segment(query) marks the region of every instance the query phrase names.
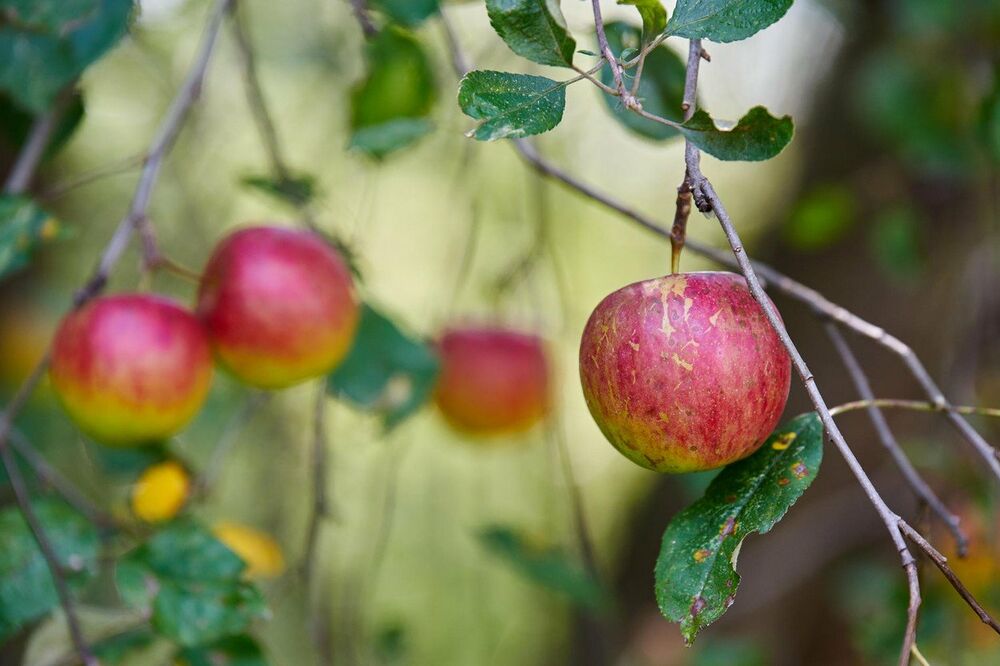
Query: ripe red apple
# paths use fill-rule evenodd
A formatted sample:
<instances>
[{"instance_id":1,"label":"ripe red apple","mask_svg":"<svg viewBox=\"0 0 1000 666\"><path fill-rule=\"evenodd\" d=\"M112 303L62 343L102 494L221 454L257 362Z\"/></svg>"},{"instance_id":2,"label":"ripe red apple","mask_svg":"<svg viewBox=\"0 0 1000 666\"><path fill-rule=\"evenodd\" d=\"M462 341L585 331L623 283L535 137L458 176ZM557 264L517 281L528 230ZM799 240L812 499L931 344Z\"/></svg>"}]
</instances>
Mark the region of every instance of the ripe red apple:
<instances>
[{"instance_id":1,"label":"ripe red apple","mask_svg":"<svg viewBox=\"0 0 1000 666\"><path fill-rule=\"evenodd\" d=\"M320 235L307 231L273 227L251 227L231 233L218 244L205 269L198 294L197 312L204 323L217 358L224 367L244 383L263 388L282 388L328 373L345 357L353 341L359 317L359 308L350 271L336 251Z\"/></svg>"},{"instance_id":2,"label":"ripe red apple","mask_svg":"<svg viewBox=\"0 0 1000 666\"><path fill-rule=\"evenodd\" d=\"M55 391L67 411L83 432L106 445L129 446L165 439L178 431L190 421L203 404L211 381L212 361L209 345L199 321L189 312L169 299L147 294L109 296L96 299L69 315L61 322L53 343L50 377Z\"/></svg>"},{"instance_id":3,"label":"ripe red apple","mask_svg":"<svg viewBox=\"0 0 1000 666\"><path fill-rule=\"evenodd\" d=\"M542 340L534 335L498 328L451 328L443 334L438 343L441 366L435 397L436 403L447 421L460 432L478 435L511 434L529 429L547 413L551 403L550 370Z\"/></svg>"},{"instance_id":4,"label":"ripe red apple","mask_svg":"<svg viewBox=\"0 0 1000 666\"><path fill-rule=\"evenodd\" d=\"M741 276L726 272L704 272L672 275L631 284L607 296L592 313L583 334L580 352L580 373L586 403L602 432L621 453L643 467L662 472L679 473L717 468L750 455L761 446L777 424L788 398L791 371L790 358Z\"/></svg>"}]
</instances>

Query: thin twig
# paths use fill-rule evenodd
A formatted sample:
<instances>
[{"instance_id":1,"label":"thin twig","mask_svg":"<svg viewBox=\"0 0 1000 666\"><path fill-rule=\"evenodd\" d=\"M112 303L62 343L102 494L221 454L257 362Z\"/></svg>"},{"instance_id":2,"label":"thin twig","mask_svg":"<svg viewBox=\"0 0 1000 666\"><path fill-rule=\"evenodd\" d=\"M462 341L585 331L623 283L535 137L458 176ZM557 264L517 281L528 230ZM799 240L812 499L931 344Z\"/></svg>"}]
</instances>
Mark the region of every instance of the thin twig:
<instances>
[{"instance_id":1,"label":"thin twig","mask_svg":"<svg viewBox=\"0 0 1000 666\"><path fill-rule=\"evenodd\" d=\"M254 51L242 16L245 11L245 5L239 10L234 9L232 13L232 23L237 45L237 50L241 58L245 88L249 105L270 162L273 175L278 182L284 184L293 182L294 178L285 158L273 119L267 105L261 84ZM314 215L306 202L297 202L295 206L301 215L305 226L314 231L318 230Z\"/></svg>"},{"instance_id":2,"label":"thin twig","mask_svg":"<svg viewBox=\"0 0 1000 666\"><path fill-rule=\"evenodd\" d=\"M310 467L312 471L313 499L308 523L300 573L307 578L312 574L319 534L323 521L331 514L328 499L328 441L326 427L326 416L327 399L326 382L324 378L319 383L313 414L313 430Z\"/></svg>"},{"instance_id":3,"label":"thin twig","mask_svg":"<svg viewBox=\"0 0 1000 666\"><path fill-rule=\"evenodd\" d=\"M964 558L968 549L968 539L961 527L959 517L952 513L921 476L907 457L891 430L879 406L873 403L875 396L868 379L858 360L838 327L831 322L825 322L824 327L839 355L860 396L869 403L866 409L880 441L894 461L913 492L931 509L947 527L955 540L959 556ZM830 413L837 415L837 408L833 408ZM934 405L925 402L934 410ZM846 411L842 405L840 411Z\"/></svg>"},{"instance_id":4,"label":"thin twig","mask_svg":"<svg viewBox=\"0 0 1000 666\"><path fill-rule=\"evenodd\" d=\"M63 181L54 184L41 192L37 198L43 201L49 201L61 197L78 188L105 178L127 173L142 166L145 159L144 155L134 155L124 159L98 167L91 171L70 177Z\"/></svg>"},{"instance_id":5,"label":"thin twig","mask_svg":"<svg viewBox=\"0 0 1000 666\"><path fill-rule=\"evenodd\" d=\"M599 48L601 54L611 70L616 89L624 107L631 110L639 111L642 107L638 100L630 92L623 81L623 69L611 49L607 39L599 0L592 0L592 7Z\"/></svg>"},{"instance_id":6,"label":"thin twig","mask_svg":"<svg viewBox=\"0 0 1000 666\"><path fill-rule=\"evenodd\" d=\"M900 528L907 538L924 553L937 567L952 586L980 619L983 623L993 629L996 633L1000 634L1000 625L985 609L965 586L954 572L947 564L947 558L936 549L918 532L911 526L904 521L900 521Z\"/></svg>"},{"instance_id":7,"label":"thin twig","mask_svg":"<svg viewBox=\"0 0 1000 666\"><path fill-rule=\"evenodd\" d=\"M371 39L378 35L379 31L372 21L368 10L368 6L366 0L349 0L354 14L361 27L363 34L366 39Z\"/></svg>"},{"instance_id":8,"label":"thin twig","mask_svg":"<svg viewBox=\"0 0 1000 666\"><path fill-rule=\"evenodd\" d=\"M54 489L64 500L96 526L106 529L111 529L116 526L117 522L112 516L100 508L81 492L72 482L67 479L43 457L20 430L13 428L10 433L9 440L11 446L29 466L40 481L44 484Z\"/></svg>"},{"instance_id":9,"label":"thin twig","mask_svg":"<svg viewBox=\"0 0 1000 666\"><path fill-rule=\"evenodd\" d=\"M3 193L10 195L20 194L28 189L53 135L73 95L75 81L62 89L56 97L51 107L44 113L36 118L30 129L26 140L4 184Z\"/></svg>"},{"instance_id":10,"label":"thin twig","mask_svg":"<svg viewBox=\"0 0 1000 666\"><path fill-rule=\"evenodd\" d=\"M250 420L258 414L260 410L271 398L273 394L262 391L256 391L247 396L241 408L230 419L226 425L207 462L195 481L193 494L203 496L209 494L214 487L225 461L229 456L241 433Z\"/></svg>"},{"instance_id":11,"label":"thin twig","mask_svg":"<svg viewBox=\"0 0 1000 666\"><path fill-rule=\"evenodd\" d=\"M30 496L8 442L4 441L0 445L0 456L20 511L42 554L52 578L53 584L66 617L68 629L77 654L85 666L98 666L98 662L86 642L84 638L74 602L70 594L68 585L64 575L63 568L50 541L31 504Z\"/></svg>"},{"instance_id":12,"label":"thin twig","mask_svg":"<svg viewBox=\"0 0 1000 666\"><path fill-rule=\"evenodd\" d=\"M844 403L831 408L831 413L835 416L847 412L864 409L895 409L936 413L949 411L961 414L986 416L1000 419L1000 408L959 405L950 405L946 407L927 401L900 399L878 398L871 398Z\"/></svg>"}]
</instances>

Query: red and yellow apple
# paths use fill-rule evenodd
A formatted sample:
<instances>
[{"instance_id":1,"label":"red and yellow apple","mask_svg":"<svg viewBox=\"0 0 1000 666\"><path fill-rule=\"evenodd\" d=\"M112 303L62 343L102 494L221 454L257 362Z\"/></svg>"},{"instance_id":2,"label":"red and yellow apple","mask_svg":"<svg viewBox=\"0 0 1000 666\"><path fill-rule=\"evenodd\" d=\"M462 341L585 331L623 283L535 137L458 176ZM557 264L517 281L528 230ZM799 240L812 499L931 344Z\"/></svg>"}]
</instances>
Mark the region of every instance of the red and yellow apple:
<instances>
[{"instance_id":1,"label":"red and yellow apple","mask_svg":"<svg viewBox=\"0 0 1000 666\"><path fill-rule=\"evenodd\" d=\"M460 432L475 435L511 434L525 431L538 422L549 410L551 403L550 369L542 340L538 336L500 328L483 327L451 328L443 333L438 343L441 367L435 394L436 403L447 422Z\"/></svg>"},{"instance_id":2,"label":"red and yellow apple","mask_svg":"<svg viewBox=\"0 0 1000 666\"><path fill-rule=\"evenodd\" d=\"M53 343L50 376L53 388L66 410L82 431L96 440L110 445L127 446L162 440L176 433L190 421L203 404L211 381L212 363L209 345L201 325L192 314L169 299L153 295L134 294L100 297L71 313L61 322Z\"/></svg>"},{"instance_id":3,"label":"red and yellow apple","mask_svg":"<svg viewBox=\"0 0 1000 666\"><path fill-rule=\"evenodd\" d=\"M604 435L626 457L644 467L660 472L679 473L715 469L750 455L762 445L777 424L787 401L791 372L790 358L757 302L752 297L743 277L727 272L704 272L672 275L631 284L607 296L592 313L584 331L580 349L580 375L587 406Z\"/></svg>"},{"instance_id":4,"label":"red and yellow apple","mask_svg":"<svg viewBox=\"0 0 1000 666\"><path fill-rule=\"evenodd\" d=\"M273 227L253 227L236 231L221 241L208 261L198 292L197 312L205 326L215 354L220 364L241 381L260 388L283 388L330 372L346 355L353 341L359 318L359 308L350 271L338 253L319 235L308 231Z\"/></svg>"}]
</instances>

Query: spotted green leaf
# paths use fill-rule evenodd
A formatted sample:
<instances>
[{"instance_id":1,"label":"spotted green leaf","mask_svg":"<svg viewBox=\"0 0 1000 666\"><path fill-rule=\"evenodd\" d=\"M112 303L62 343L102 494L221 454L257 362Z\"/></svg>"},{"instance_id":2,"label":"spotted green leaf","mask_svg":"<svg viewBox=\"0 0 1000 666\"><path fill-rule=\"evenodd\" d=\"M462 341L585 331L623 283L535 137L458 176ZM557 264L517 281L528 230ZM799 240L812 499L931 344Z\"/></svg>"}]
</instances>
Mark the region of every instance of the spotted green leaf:
<instances>
[{"instance_id":1,"label":"spotted green leaf","mask_svg":"<svg viewBox=\"0 0 1000 666\"><path fill-rule=\"evenodd\" d=\"M664 118L678 122L684 120L682 106L685 82L685 63L674 51L663 44L649 51L644 65L643 74L637 95L646 111ZM601 92L607 106L617 120L635 133L654 140L664 140L678 136L679 131L673 127L644 118L624 108L617 97ZM626 49L638 49L641 45L642 35L637 28L621 22L613 22L606 25L606 33L610 49L624 61ZM613 76L609 66L605 65L601 72L601 80L607 85L614 85Z\"/></svg>"},{"instance_id":2,"label":"spotted green leaf","mask_svg":"<svg viewBox=\"0 0 1000 666\"><path fill-rule=\"evenodd\" d=\"M479 535L480 541L485 548L506 562L528 580L567 597L577 605L594 610L600 610L606 607L608 600L607 595L602 586L560 548L546 543L540 539L505 526L493 525L482 530Z\"/></svg>"},{"instance_id":3,"label":"spotted green leaf","mask_svg":"<svg viewBox=\"0 0 1000 666\"><path fill-rule=\"evenodd\" d=\"M788 116L776 119L764 107L758 106L748 111L735 125L714 120L703 110L696 111L692 118L679 127L680 132L701 150L721 160L730 161L760 161L769 159L780 153L791 140L794 132L793 120Z\"/></svg>"},{"instance_id":4,"label":"spotted green leaf","mask_svg":"<svg viewBox=\"0 0 1000 666\"><path fill-rule=\"evenodd\" d=\"M421 44L412 34L401 28L390 26L383 29L366 45L367 74L351 93L351 134L350 147L376 158L381 158L414 142L431 131L433 127L429 117L437 96L436 84L432 68Z\"/></svg>"},{"instance_id":5,"label":"spotted green leaf","mask_svg":"<svg viewBox=\"0 0 1000 666\"><path fill-rule=\"evenodd\" d=\"M491 25L513 52L534 62L545 65L571 67L576 42L569 34L557 0L485 0Z\"/></svg>"},{"instance_id":6,"label":"spotted green leaf","mask_svg":"<svg viewBox=\"0 0 1000 666\"><path fill-rule=\"evenodd\" d=\"M330 393L344 398L364 409L380 415L386 428L393 428L419 409L430 397L439 369L437 355L428 344L403 331L389 318L366 303L362 305L361 317L354 344L347 357L328 378L328 389Z\"/></svg>"},{"instance_id":7,"label":"spotted green leaf","mask_svg":"<svg viewBox=\"0 0 1000 666\"><path fill-rule=\"evenodd\" d=\"M643 42L646 43L650 41L663 31L666 26L667 18L666 11L660 0L618 0L618 5L630 5L635 6L642 20L642 32Z\"/></svg>"},{"instance_id":8,"label":"spotted green leaf","mask_svg":"<svg viewBox=\"0 0 1000 666\"><path fill-rule=\"evenodd\" d=\"M29 199L18 196L0 196L0 279L23 268L28 264L33 253L40 244L59 238L60 226L55 219Z\"/></svg>"},{"instance_id":9,"label":"spotted green leaf","mask_svg":"<svg viewBox=\"0 0 1000 666\"><path fill-rule=\"evenodd\" d=\"M655 571L655 593L660 610L667 619L679 623L685 640L690 644L700 630L721 617L734 600L740 578L735 568L741 544L749 534L768 532L810 485L817 474L822 457L823 427L816 413L808 413L793 419L778 429L755 454L724 469L711 483L703 497L676 515L665 531Z\"/></svg>"},{"instance_id":10,"label":"spotted green leaf","mask_svg":"<svg viewBox=\"0 0 1000 666\"><path fill-rule=\"evenodd\" d=\"M59 600L45 559L19 510L15 507L9 507L0 512L0 631L0 642L4 641L27 623L39 619L57 606ZM98 534L91 523L64 503L51 498L40 498L31 502L37 518L48 537L58 560L72 585L85 582L96 570L99 546Z\"/></svg>"},{"instance_id":11,"label":"spotted green leaf","mask_svg":"<svg viewBox=\"0 0 1000 666\"><path fill-rule=\"evenodd\" d=\"M253 620L266 615L267 609L262 595L256 587L241 578L245 566L241 559L200 525L190 520L180 520L168 525L118 562L115 577L120 596L126 604L150 611L152 626L159 634L184 646L202 645L243 632Z\"/></svg>"},{"instance_id":12,"label":"spotted green leaf","mask_svg":"<svg viewBox=\"0 0 1000 666\"><path fill-rule=\"evenodd\" d=\"M468 135L482 141L489 141L506 138L518 138L542 133L552 129L561 121L565 105L565 83L538 76L483 70L477 70L467 74L461 81L458 99L460 107L466 115L483 122Z\"/></svg>"},{"instance_id":13,"label":"spotted green leaf","mask_svg":"<svg viewBox=\"0 0 1000 666\"><path fill-rule=\"evenodd\" d=\"M690 38L702 38L717 42L729 42L742 40L751 36L782 18L792 4L793 0L678 0L672 15L666 26L666 35Z\"/></svg>"},{"instance_id":14,"label":"spotted green leaf","mask_svg":"<svg viewBox=\"0 0 1000 666\"><path fill-rule=\"evenodd\" d=\"M98 59L121 39L127 31L133 0L0 0L0 89L29 111L40 113L48 109L59 91L82 73L87 66Z\"/></svg>"}]
</instances>

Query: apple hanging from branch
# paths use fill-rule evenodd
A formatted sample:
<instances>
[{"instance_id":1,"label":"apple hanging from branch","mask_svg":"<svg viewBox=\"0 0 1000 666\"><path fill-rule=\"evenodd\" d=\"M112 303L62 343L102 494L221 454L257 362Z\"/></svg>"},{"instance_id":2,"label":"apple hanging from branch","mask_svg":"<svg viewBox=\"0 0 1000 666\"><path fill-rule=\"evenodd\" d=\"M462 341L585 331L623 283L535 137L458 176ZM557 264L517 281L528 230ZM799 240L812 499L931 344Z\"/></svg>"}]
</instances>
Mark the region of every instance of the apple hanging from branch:
<instances>
[{"instance_id":1,"label":"apple hanging from branch","mask_svg":"<svg viewBox=\"0 0 1000 666\"><path fill-rule=\"evenodd\" d=\"M580 372L584 395L592 415L605 436L626 457L644 467L660 472L679 473L715 469L750 455L760 447L776 426L787 401L791 372L790 358L741 276L727 272L700 272L672 275L631 284L607 296L594 310L585 328L580 349Z\"/></svg>"}]
</instances>

